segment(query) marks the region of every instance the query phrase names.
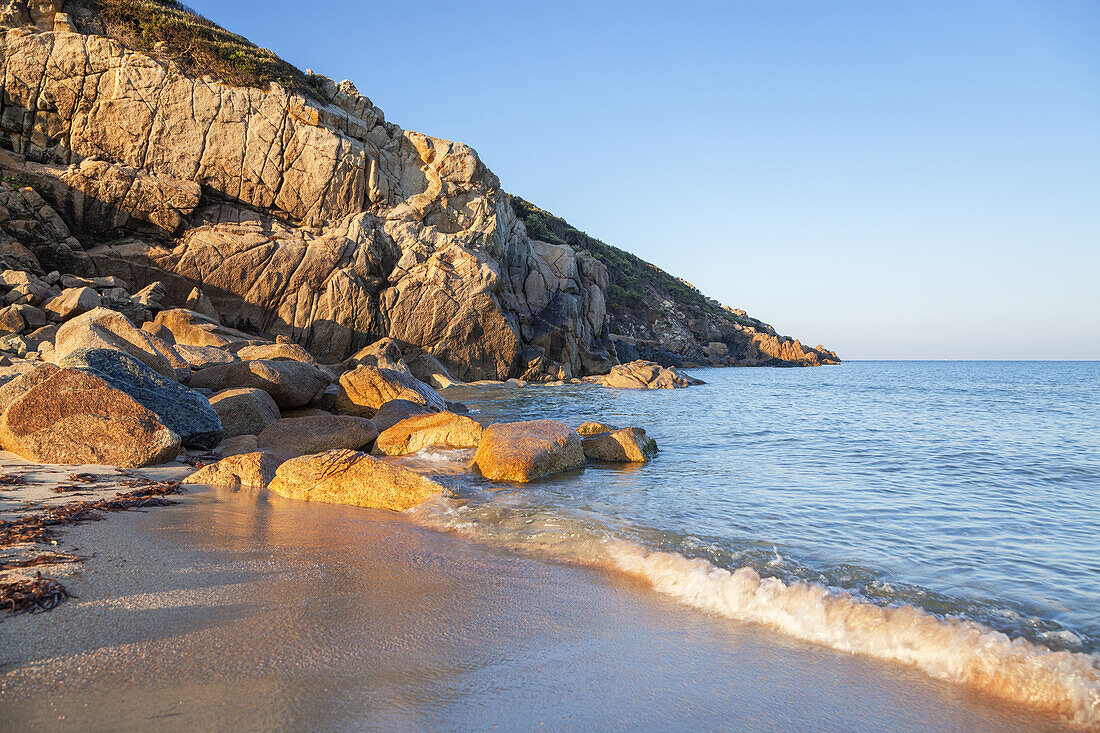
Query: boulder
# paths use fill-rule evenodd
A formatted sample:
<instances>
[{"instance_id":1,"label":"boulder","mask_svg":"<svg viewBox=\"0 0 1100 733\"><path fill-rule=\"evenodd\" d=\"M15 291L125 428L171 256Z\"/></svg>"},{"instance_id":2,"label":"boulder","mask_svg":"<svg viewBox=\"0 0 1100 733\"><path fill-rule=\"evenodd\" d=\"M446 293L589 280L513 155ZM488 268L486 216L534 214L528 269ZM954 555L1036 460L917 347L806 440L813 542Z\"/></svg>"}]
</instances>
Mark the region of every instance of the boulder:
<instances>
[{"instance_id":1,"label":"boulder","mask_svg":"<svg viewBox=\"0 0 1100 733\"><path fill-rule=\"evenodd\" d=\"M361 365L339 377L340 391L334 403L334 409L338 412L369 417L386 402L397 398L421 404L435 411L446 410L446 401L436 390L411 376L397 371L365 365Z\"/></svg>"},{"instance_id":2,"label":"boulder","mask_svg":"<svg viewBox=\"0 0 1100 733\"><path fill-rule=\"evenodd\" d=\"M39 279L36 276L24 270L7 269L0 273L0 284L9 288L13 288L19 285L23 285L30 284Z\"/></svg>"},{"instance_id":3,"label":"boulder","mask_svg":"<svg viewBox=\"0 0 1100 733\"><path fill-rule=\"evenodd\" d=\"M409 371L415 378L436 388L441 389L462 383L453 377L449 371L438 359L428 352L422 352L414 356L406 357L405 362Z\"/></svg>"},{"instance_id":4,"label":"boulder","mask_svg":"<svg viewBox=\"0 0 1100 733\"><path fill-rule=\"evenodd\" d=\"M199 484L237 489L264 489L274 477L280 463L279 459L267 452L250 452L228 456L217 462L203 467L183 480L184 484Z\"/></svg>"},{"instance_id":5,"label":"boulder","mask_svg":"<svg viewBox=\"0 0 1100 733\"><path fill-rule=\"evenodd\" d=\"M582 424L577 430L578 434L584 437L591 436L616 430L615 426L593 421L589 421Z\"/></svg>"},{"instance_id":6,"label":"boulder","mask_svg":"<svg viewBox=\"0 0 1100 733\"><path fill-rule=\"evenodd\" d=\"M368 446L379 435L375 426L369 419L345 415L330 415L329 414L278 419L258 434L258 444L262 450L299 455L308 454L337 449L348 449L357 450Z\"/></svg>"},{"instance_id":7,"label":"boulder","mask_svg":"<svg viewBox=\"0 0 1100 733\"><path fill-rule=\"evenodd\" d=\"M206 397L154 371L146 365L123 352L109 349L79 349L57 361L58 366L79 369L103 379L114 387L124 392L155 414L161 422L177 434L184 445L205 449L213 448L221 441L223 432L220 420Z\"/></svg>"},{"instance_id":8,"label":"boulder","mask_svg":"<svg viewBox=\"0 0 1100 733\"><path fill-rule=\"evenodd\" d=\"M32 372L43 365L22 360L14 361L5 355L0 355L0 415L7 405L22 393L22 387L18 386L6 389L7 385L25 374Z\"/></svg>"},{"instance_id":9,"label":"boulder","mask_svg":"<svg viewBox=\"0 0 1100 733\"><path fill-rule=\"evenodd\" d=\"M65 464L105 464L129 468L161 463L174 459L180 451L180 439L151 412L125 393L95 375L79 370L44 364L34 372L17 378L18 395L7 407L0 419L0 446L29 460L40 463Z\"/></svg>"},{"instance_id":10,"label":"boulder","mask_svg":"<svg viewBox=\"0 0 1100 733\"><path fill-rule=\"evenodd\" d=\"M225 457L247 453L258 452L259 450L257 435L245 434L224 440L212 451L217 455Z\"/></svg>"},{"instance_id":11,"label":"boulder","mask_svg":"<svg viewBox=\"0 0 1100 733\"><path fill-rule=\"evenodd\" d=\"M176 344L196 346L209 346L224 348L234 343L250 340L252 337L239 331L222 326L217 320L188 309L174 308L158 312L153 322L164 326L172 333Z\"/></svg>"},{"instance_id":12,"label":"boulder","mask_svg":"<svg viewBox=\"0 0 1100 733\"><path fill-rule=\"evenodd\" d=\"M447 489L439 483L405 468L384 461L364 453L348 450L334 450L318 454L304 456L286 461L279 468L274 479L268 486L271 491L287 498L317 501L399 511L403 511L440 496L449 495Z\"/></svg>"},{"instance_id":13,"label":"boulder","mask_svg":"<svg viewBox=\"0 0 1100 733\"><path fill-rule=\"evenodd\" d=\"M177 344L174 349L184 359L191 369L200 370L215 366L230 364L240 360L235 355L221 349L210 346L195 346L184 344Z\"/></svg>"},{"instance_id":14,"label":"boulder","mask_svg":"<svg viewBox=\"0 0 1100 733\"><path fill-rule=\"evenodd\" d=\"M383 455L404 455L416 452L424 448L434 446L452 448L476 448L481 440L484 427L472 419L449 412L441 412L409 417L384 431L377 436L373 453Z\"/></svg>"},{"instance_id":15,"label":"boulder","mask_svg":"<svg viewBox=\"0 0 1100 733\"><path fill-rule=\"evenodd\" d=\"M279 408L271 396L260 388L234 388L215 393L209 400L211 406L219 416L223 429L223 439L233 438L242 435L258 435L268 426L280 418Z\"/></svg>"},{"instance_id":16,"label":"boulder","mask_svg":"<svg viewBox=\"0 0 1100 733\"><path fill-rule=\"evenodd\" d=\"M550 474L581 466L586 462L580 437L575 430L559 422L550 420L529 421L492 424L486 427L474 457L474 464L487 479L526 482Z\"/></svg>"},{"instance_id":17,"label":"boulder","mask_svg":"<svg viewBox=\"0 0 1100 733\"><path fill-rule=\"evenodd\" d=\"M21 284L14 287L2 298L6 304L28 305L37 306L56 295L44 282L36 281L29 284Z\"/></svg>"},{"instance_id":18,"label":"boulder","mask_svg":"<svg viewBox=\"0 0 1100 733\"><path fill-rule=\"evenodd\" d=\"M142 329L142 333L147 333L151 344L156 350L160 354L165 357L174 369L176 380L182 383L186 383L190 378L192 371L190 364L183 358L172 343L163 339L156 335Z\"/></svg>"},{"instance_id":19,"label":"boulder","mask_svg":"<svg viewBox=\"0 0 1100 733\"><path fill-rule=\"evenodd\" d=\"M436 411L418 403L402 399L395 399L386 402L376 411L371 419L379 431L383 432L393 426L409 417L417 415L425 415L432 414Z\"/></svg>"},{"instance_id":20,"label":"boulder","mask_svg":"<svg viewBox=\"0 0 1100 733\"><path fill-rule=\"evenodd\" d=\"M177 369L153 342L149 334L137 328L119 313L105 308L96 308L63 324L57 331L53 359L56 364L74 352L83 349L111 349L120 351L138 360L158 373L173 380L177 380Z\"/></svg>"},{"instance_id":21,"label":"boulder","mask_svg":"<svg viewBox=\"0 0 1100 733\"><path fill-rule=\"evenodd\" d=\"M657 442L648 437L643 429L630 427L601 433L583 439L582 446L585 456L590 459L613 462L647 462L657 451Z\"/></svg>"},{"instance_id":22,"label":"boulder","mask_svg":"<svg viewBox=\"0 0 1100 733\"><path fill-rule=\"evenodd\" d=\"M0 310L0 333L9 334L20 334L27 330L27 324L18 309L18 306L12 305L8 305Z\"/></svg>"},{"instance_id":23,"label":"boulder","mask_svg":"<svg viewBox=\"0 0 1100 733\"><path fill-rule=\"evenodd\" d=\"M304 348L297 344L279 343L263 344L244 347L237 351L237 356L242 360L286 360L299 361L311 364L315 363L314 359Z\"/></svg>"},{"instance_id":24,"label":"boulder","mask_svg":"<svg viewBox=\"0 0 1100 733\"><path fill-rule=\"evenodd\" d=\"M171 331L166 326L151 321L147 321L142 324L141 329L147 333L158 338L171 345L175 345L175 338Z\"/></svg>"},{"instance_id":25,"label":"boulder","mask_svg":"<svg viewBox=\"0 0 1100 733\"><path fill-rule=\"evenodd\" d=\"M157 281L150 284L140 290L131 297L132 302L147 309L158 311L163 309L163 300L168 297L168 293L167 289L162 282Z\"/></svg>"},{"instance_id":26,"label":"boulder","mask_svg":"<svg viewBox=\"0 0 1100 733\"><path fill-rule=\"evenodd\" d=\"M702 380L683 374L674 367L664 367L655 362L640 360L614 366L608 374L587 379L607 387L633 389L669 389L704 384Z\"/></svg>"},{"instance_id":27,"label":"boulder","mask_svg":"<svg viewBox=\"0 0 1100 733\"><path fill-rule=\"evenodd\" d=\"M194 373L189 383L194 387L203 387L216 390L250 387L262 389L270 394L280 408L292 408L307 404L320 395L329 383L329 376L317 366L295 361L269 360L253 360L212 367Z\"/></svg>"},{"instance_id":28,"label":"boulder","mask_svg":"<svg viewBox=\"0 0 1100 733\"><path fill-rule=\"evenodd\" d=\"M20 358L23 358L34 349L25 338L16 334L8 334L0 338L0 351L11 353Z\"/></svg>"},{"instance_id":29,"label":"boulder","mask_svg":"<svg viewBox=\"0 0 1100 733\"><path fill-rule=\"evenodd\" d=\"M101 299L98 293L90 287L65 288L60 294L46 302L43 307L49 317L53 320L63 321L99 307L101 303Z\"/></svg>"},{"instance_id":30,"label":"boulder","mask_svg":"<svg viewBox=\"0 0 1100 733\"><path fill-rule=\"evenodd\" d=\"M394 339L388 338L383 338L361 349L343 362L349 370L361 365L373 366L399 372L411 376L411 372L403 359L400 347Z\"/></svg>"}]
</instances>

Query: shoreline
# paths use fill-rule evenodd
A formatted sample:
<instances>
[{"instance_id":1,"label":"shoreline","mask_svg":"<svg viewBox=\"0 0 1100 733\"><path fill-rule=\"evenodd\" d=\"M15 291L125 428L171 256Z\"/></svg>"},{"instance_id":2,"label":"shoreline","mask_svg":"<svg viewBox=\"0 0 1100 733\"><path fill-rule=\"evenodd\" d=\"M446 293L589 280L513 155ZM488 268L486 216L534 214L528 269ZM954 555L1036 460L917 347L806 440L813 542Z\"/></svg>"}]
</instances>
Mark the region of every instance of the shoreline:
<instances>
[{"instance_id":1,"label":"shoreline","mask_svg":"<svg viewBox=\"0 0 1100 733\"><path fill-rule=\"evenodd\" d=\"M456 728L550 724L559 727L655 727L716 721L744 730L1065 730L1057 720L925 676L916 670L798 642L779 633L685 608L624 576L532 557L427 529L399 514L192 486L177 506L65 528L62 545L95 548L95 557L67 578L76 597L48 614L4 618L0 635L24 640L0 652L0 700L11 728L96 726L183 729L226 723L331 728L366 726Z\"/></svg>"}]
</instances>

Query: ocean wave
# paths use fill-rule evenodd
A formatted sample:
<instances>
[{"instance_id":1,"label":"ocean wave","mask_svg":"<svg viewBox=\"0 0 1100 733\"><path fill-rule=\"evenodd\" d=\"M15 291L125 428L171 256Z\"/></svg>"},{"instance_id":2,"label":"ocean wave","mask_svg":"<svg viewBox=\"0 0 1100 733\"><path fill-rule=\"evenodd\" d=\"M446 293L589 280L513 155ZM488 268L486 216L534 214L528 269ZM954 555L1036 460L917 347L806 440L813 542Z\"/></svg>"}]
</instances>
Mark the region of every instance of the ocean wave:
<instances>
[{"instance_id":1,"label":"ocean wave","mask_svg":"<svg viewBox=\"0 0 1100 733\"><path fill-rule=\"evenodd\" d=\"M607 569L633 577L688 606L735 620L769 627L795 638L845 652L913 666L935 678L961 684L1005 700L1056 714L1078 726L1100 730L1100 658L1090 654L1052 649L1022 638L1014 638L980 623L955 617L943 617L909 604L881 605L844 591L815 583L766 577L752 567L722 568L705 559L645 547L590 522L551 515L538 510L510 511L443 499L410 511L414 519L435 529L457 532L477 540L543 553L555 558Z\"/></svg>"}]
</instances>

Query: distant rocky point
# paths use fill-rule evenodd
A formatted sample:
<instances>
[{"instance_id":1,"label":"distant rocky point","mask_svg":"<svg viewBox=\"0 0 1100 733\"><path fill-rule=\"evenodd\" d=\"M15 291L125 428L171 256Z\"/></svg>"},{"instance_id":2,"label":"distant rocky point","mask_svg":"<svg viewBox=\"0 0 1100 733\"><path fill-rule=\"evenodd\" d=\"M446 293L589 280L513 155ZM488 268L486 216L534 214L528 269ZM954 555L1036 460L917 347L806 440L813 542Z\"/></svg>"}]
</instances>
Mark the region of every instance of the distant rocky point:
<instances>
[{"instance_id":1,"label":"distant rocky point","mask_svg":"<svg viewBox=\"0 0 1100 733\"><path fill-rule=\"evenodd\" d=\"M10 284L5 331L22 334L98 306L117 309L139 326L159 309L185 305L229 329L237 341L252 335L299 345L321 364L335 364L386 337L396 344L398 359L429 359L456 380L507 379L547 382L608 373L616 364L645 359L667 365L819 365L839 361L825 347L807 348L738 310L725 308L657 268L586 235L522 199L510 197L470 147L401 129L350 84L303 72L169 0L10 0L0 8L3 105L0 111L0 269L27 273L36 279ZM70 273L87 278L115 278L129 289L63 285L65 300L43 289L47 273ZM217 344L185 344L183 367L211 368L194 349Z\"/></svg>"}]
</instances>

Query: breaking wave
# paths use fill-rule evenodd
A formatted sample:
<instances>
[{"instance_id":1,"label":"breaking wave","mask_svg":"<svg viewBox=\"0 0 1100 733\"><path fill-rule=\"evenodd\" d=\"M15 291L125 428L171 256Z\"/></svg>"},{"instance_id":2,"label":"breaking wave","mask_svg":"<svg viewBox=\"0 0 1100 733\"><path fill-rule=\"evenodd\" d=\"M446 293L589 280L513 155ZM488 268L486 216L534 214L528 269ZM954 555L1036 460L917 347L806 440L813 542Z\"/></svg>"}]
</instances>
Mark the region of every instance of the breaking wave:
<instances>
[{"instance_id":1,"label":"breaking wave","mask_svg":"<svg viewBox=\"0 0 1100 733\"><path fill-rule=\"evenodd\" d=\"M742 622L764 625L795 638L837 650L917 667L934 678L958 683L1011 702L1054 713L1079 726L1100 730L1100 658L1091 654L1051 648L954 615L939 615L901 600L891 604L878 603L854 593L813 582L766 577L762 568L740 566L727 569L705 559L651 548L623 537L597 522L559 516L540 510L515 511L457 500L440 500L409 511L414 520L435 529L459 533L474 539L626 574L686 605ZM776 550L771 564L784 562Z\"/></svg>"}]
</instances>

